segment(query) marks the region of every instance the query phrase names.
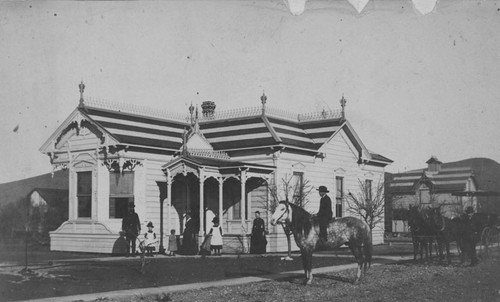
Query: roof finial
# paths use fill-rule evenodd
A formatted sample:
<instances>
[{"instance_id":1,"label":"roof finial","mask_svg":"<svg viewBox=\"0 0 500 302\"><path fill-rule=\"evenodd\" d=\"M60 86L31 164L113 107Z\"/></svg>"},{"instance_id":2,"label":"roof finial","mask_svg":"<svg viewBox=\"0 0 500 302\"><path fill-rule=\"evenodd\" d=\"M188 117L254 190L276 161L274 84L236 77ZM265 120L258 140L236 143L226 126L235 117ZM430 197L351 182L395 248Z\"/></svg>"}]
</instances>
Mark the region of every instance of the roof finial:
<instances>
[{"instance_id":1,"label":"roof finial","mask_svg":"<svg viewBox=\"0 0 500 302\"><path fill-rule=\"evenodd\" d=\"M189 107L190 117L191 125L195 124L194 123L193 119L194 107L191 101L191 105Z\"/></svg>"},{"instance_id":2,"label":"roof finial","mask_svg":"<svg viewBox=\"0 0 500 302\"><path fill-rule=\"evenodd\" d=\"M344 97L344 94L343 94L341 99L340 102L342 108L341 113L342 118L344 121L345 117L345 106L347 101Z\"/></svg>"},{"instance_id":3,"label":"roof finial","mask_svg":"<svg viewBox=\"0 0 500 302\"><path fill-rule=\"evenodd\" d=\"M84 103L83 94L85 87L84 82L83 84L83 79L79 85L78 85L80 93L79 107L81 108L84 107Z\"/></svg>"},{"instance_id":4,"label":"roof finial","mask_svg":"<svg viewBox=\"0 0 500 302\"><path fill-rule=\"evenodd\" d=\"M183 138L182 153L183 156L187 156L187 137L188 133L186 128L184 128L183 135L182 140Z\"/></svg>"},{"instance_id":5,"label":"roof finial","mask_svg":"<svg viewBox=\"0 0 500 302\"><path fill-rule=\"evenodd\" d=\"M266 94L265 96L265 92L263 89L263 93L261 97L262 109L262 113L264 116L265 112L265 109L267 98Z\"/></svg>"},{"instance_id":6,"label":"roof finial","mask_svg":"<svg viewBox=\"0 0 500 302\"><path fill-rule=\"evenodd\" d=\"M199 115L198 106L196 106L195 121L194 126L194 130L195 132L199 132Z\"/></svg>"}]
</instances>

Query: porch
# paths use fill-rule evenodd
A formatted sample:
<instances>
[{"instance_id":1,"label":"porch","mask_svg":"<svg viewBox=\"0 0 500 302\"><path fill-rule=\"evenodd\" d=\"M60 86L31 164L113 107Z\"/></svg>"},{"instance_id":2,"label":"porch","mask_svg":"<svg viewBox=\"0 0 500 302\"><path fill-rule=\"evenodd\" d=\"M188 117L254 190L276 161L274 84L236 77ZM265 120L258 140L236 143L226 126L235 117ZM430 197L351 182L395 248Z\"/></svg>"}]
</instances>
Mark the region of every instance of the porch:
<instances>
[{"instance_id":1,"label":"porch","mask_svg":"<svg viewBox=\"0 0 500 302\"><path fill-rule=\"evenodd\" d=\"M196 227L195 231L198 235L198 246L203 239L204 235L211 230L213 217L218 217L224 236L224 248L229 251L238 252L238 248L243 253L248 252L253 218L253 213L257 210L261 212L261 216L268 225L269 206L268 182L276 167L232 161L226 158L192 156L188 154L183 154L162 167L166 177L166 182L158 185L165 185L165 193L162 199L161 215L165 211L166 219L161 216L160 221L166 223L160 225L161 239L173 229L176 230L176 234L184 234L187 214L193 219ZM159 250L163 251L165 248L162 242Z\"/></svg>"}]
</instances>

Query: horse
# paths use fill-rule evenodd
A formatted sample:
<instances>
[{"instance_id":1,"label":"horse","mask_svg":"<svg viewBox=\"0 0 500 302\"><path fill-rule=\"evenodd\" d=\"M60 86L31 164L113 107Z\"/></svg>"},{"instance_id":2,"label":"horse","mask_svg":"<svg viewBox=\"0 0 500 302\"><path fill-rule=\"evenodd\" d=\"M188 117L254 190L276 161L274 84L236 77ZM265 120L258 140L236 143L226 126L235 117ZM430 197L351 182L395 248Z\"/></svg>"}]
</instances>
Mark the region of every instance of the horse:
<instances>
[{"instance_id":1,"label":"horse","mask_svg":"<svg viewBox=\"0 0 500 302\"><path fill-rule=\"evenodd\" d=\"M442 215L440 207L429 209L429 216L432 227L436 235L438 246L440 261L441 263L444 257L443 246L446 248L446 253L447 263L451 265L450 246L451 242L457 242L457 248L461 256L461 262L464 262L464 256L466 255L470 257L472 262L474 262L475 248L473 252L470 247L471 238L471 229L462 217L449 218Z\"/></svg>"},{"instance_id":2,"label":"horse","mask_svg":"<svg viewBox=\"0 0 500 302\"><path fill-rule=\"evenodd\" d=\"M276 208L271 219L271 224L275 225L278 223L287 225L293 234L297 245L300 249L305 278L304 282L306 285L311 284L313 279L312 268L312 255L319 241L319 220L302 208L287 201L281 201ZM330 249L337 248L344 244L348 246L355 258L358 265L354 284L358 283L371 265L372 255L372 242L371 231L368 225L360 219L353 217L338 218L330 222L327 228L327 242L323 244Z\"/></svg>"},{"instance_id":3,"label":"horse","mask_svg":"<svg viewBox=\"0 0 500 302\"><path fill-rule=\"evenodd\" d=\"M413 243L414 261L418 260L417 259L417 254L420 253L420 260L423 261L423 253L425 250L425 259L430 258L432 261L432 244L434 240L435 234L429 221L429 217L428 210L419 210L417 206L410 205L408 213L408 225L409 225Z\"/></svg>"}]
</instances>

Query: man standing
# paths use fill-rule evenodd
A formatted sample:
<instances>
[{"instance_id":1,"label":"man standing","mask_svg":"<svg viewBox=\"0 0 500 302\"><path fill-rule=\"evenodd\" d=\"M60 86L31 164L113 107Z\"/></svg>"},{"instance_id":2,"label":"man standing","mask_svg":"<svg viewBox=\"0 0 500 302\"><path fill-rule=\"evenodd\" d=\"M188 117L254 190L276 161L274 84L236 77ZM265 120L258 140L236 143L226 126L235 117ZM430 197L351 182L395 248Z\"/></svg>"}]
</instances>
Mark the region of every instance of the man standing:
<instances>
[{"instance_id":1,"label":"man standing","mask_svg":"<svg viewBox=\"0 0 500 302\"><path fill-rule=\"evenodd\" d=\"M255 218L253 222L251 242L250 253L255 254L263 254L267 251L266 250L267 241L265 237L265 228L264 221L260 216L260 212L256 210L255 214Z\"/></svg>"},{"instance_id":2,"label":"man standing","mask_svg":"<svg viewBox=\"0 0 500 302\"><path fill-rule=\"evenodd\" d=\"M123 218L122 223L122 232L124 230L127 243L127 248L126 257L129 257L131 254L134 258L136 255L136 240L139 234L141 229L140 225L140 221L138 215L135 211L135 207L134 203L128 203L128 214ZM132 255L131 253L132 250Z\"/></svg>"},{"instance_id":3,"label":"man standing","mask_svg":"<svg viewBox=\"0 0 500 302\"><path fill-rule=\"evenodd\" d=\"M332 204L331 200L326 193L330 193L325 186L320 186L318 190L321 198L320 201L320 207L317 216L319 220L320 228L320 233L319 235L321 242L322 240L324 244L327 240L327 229L329 222L333 215L332 208Z\"/></svg>"}]
</instances>

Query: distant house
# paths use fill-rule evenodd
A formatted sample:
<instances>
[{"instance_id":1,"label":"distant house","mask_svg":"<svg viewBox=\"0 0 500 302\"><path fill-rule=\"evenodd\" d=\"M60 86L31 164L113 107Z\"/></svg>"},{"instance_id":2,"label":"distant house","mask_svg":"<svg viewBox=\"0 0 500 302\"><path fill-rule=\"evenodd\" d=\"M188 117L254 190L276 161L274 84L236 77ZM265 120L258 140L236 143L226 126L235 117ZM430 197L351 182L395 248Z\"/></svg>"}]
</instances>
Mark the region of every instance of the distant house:
<instances>
[{"instance_id":1,"label":"distant house","mask_svg":"<svg viewBox=\"0 0 500 302\"><path fill-rule=\"evenodd\" d=\"M49 156L54 168L69 169L69 219L51 234L51 250L81 251L110 253L119 236L122 219L129 203L133 203L145 230L146 223L151 220L163 239L170 229L175 229L177 234L182 234L187 213L198 221L200 239L207 230L204 223L207 209L219 216L224 235L224 251L247 252L253 217L256 210L260 211L269 231L267 251L282 251L288 249L282 228L270 226L269 219L271 198L268 187L279 183L286 175L294 177L297 182L306 179L316 188L323 184L329 188L336 217L348 215L345 192L358 190L358 180L378 180L383 177L384 167L393 161L380 155L369 152L345 117L343 102L342 111L325 111L306 114L298 114L266 107L266 95L262 95L261 106L216 112L214 102L203 102L201 115L193 105L189 109L189 116L135 106L89 100L81 97L79 105L42 146L40 151ZM319 196L312 196L305 209L315 213L319 207ZM383 243L383 223L374 229L374 243ZM166 244L162 240L160 249Z\"/></svg>"},{"instance_id":2,"label":"distant house","mask_svg":"<svg viewBox=\"0 0 500 302\"><path fill-rule=\"evenodd\" d=\"M386 198L390 204L386 206L386 229L395 232L407 231L405 222L405 214L410 205L414 205L426 207L435 207L440 206L442 211L446 216L451 217L461 214L467 206L471 206L478 212L495 212L500 213L500 200L498 200L500 186L498 186L500 171L500 165L492 160L480 158L448 163L443 163L435 157L431 157L427 162L427 168L400 173L386 175Z\"/></svg>"}]
</instances>

